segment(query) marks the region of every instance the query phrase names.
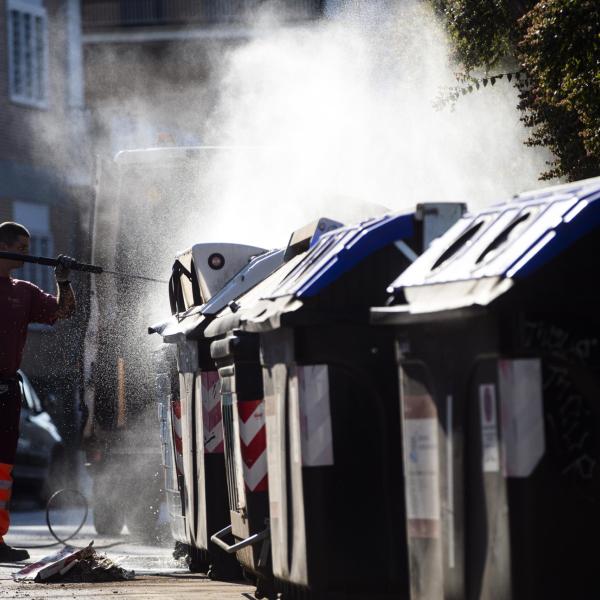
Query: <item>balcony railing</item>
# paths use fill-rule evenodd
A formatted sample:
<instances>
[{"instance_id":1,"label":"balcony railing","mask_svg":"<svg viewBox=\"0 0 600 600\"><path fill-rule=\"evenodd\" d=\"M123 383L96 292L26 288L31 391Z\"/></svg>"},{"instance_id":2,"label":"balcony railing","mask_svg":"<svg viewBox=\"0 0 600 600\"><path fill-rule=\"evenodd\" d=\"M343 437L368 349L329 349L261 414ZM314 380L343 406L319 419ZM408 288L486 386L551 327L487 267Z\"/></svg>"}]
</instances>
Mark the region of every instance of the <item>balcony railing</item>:
<instances>
[{"instance_id":1,"label":"balcony railing","mask_svg":"<svg viewBox=\"0 0 600 600\"><path fill-rule=\"evenodd\" d=\"M82 17L84 29L89 30L101 28L181 25L231 23L242 22L265 2L263 0L82 0ZM313 19L321 16L324 0L279 0L268 4L279 7L286 19L293 20Z\"/></svg>"}]
</instances>

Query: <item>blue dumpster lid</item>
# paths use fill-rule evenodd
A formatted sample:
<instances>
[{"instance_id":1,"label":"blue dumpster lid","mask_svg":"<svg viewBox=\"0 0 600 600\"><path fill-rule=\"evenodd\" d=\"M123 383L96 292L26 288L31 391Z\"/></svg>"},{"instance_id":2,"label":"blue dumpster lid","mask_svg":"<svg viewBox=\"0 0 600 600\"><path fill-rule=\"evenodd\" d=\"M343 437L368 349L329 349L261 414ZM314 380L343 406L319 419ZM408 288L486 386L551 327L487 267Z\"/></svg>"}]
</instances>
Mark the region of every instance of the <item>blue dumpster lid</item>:
<instances>
[{"instance_id":1,"label":"blue dumpster lid","mask_svg":"<svg viewBox=\"0 0 600 600\"><path fill-rule=\"evenodd\" d=\"M299 299L316 296L329 285L349 271L363 259L391 243L412 236L414 231L414 212L400 214L390 214L369 220L353 226L348 226L326 233L285 278L266 298L276 298L284 296L293 296Z\"/></svg>"},{"instance_id":2,"label":"blue dumpster lid","mask_svg":"<svg viewBox=\"0 0 600 600\"><path fill-rule=\"evenodd\" d=\"M236 300L234 310L230 307L221 312L205 331L206 338L220 335L237 328L249 331L261 331L281 327L281 315L294 312L302 307L304 299L316 295L366 257L389 244L413 236L414 212L405 214L387 215L323 234L319 241L306 252L294 257L253 289Z\"/></svg>"},{"instance_id":3,"label":"blue dumpster lid","mask_svg":"<svg viewBox=\"0 0 600 600\"><path fill-rule=\"evenodd\" d=\"M344 227L323 234L318 242L306 252L295 257L250 291L235 301L236 307L224 309L205 331L206 338L221 335L238 328L255 332L275 329L281 326L282 315L293 313L303 307L305 299L316 296L363 260L384 247L396 244L398 251L411 261L417 256L405 242L416 234L416 221L423 221L428 212L437 219L454 221L463 210L463 205L440 203L428 203L417 206L417 211L398 214L389 214L362 222L356 225ZM437 231L441 227L432 220L430 224L431 231Z\"/></svg>"},{"instance_id":4,"label":"blue dumpster lid","mask_svg":"<svg viewBox=\"0 0 600 600\"><path fill-rule=\"evenodd\" d=\"M520 194L508 202L463 216L453 227L437 240L391 284L387 291L396 294L403 292L409 304L408 311L429 312L474 304L485 305L550 261L575 241L600 225L600 177ZM436 294L432 293L431 286L436 286Z\"/></svg>"}]
</instances>

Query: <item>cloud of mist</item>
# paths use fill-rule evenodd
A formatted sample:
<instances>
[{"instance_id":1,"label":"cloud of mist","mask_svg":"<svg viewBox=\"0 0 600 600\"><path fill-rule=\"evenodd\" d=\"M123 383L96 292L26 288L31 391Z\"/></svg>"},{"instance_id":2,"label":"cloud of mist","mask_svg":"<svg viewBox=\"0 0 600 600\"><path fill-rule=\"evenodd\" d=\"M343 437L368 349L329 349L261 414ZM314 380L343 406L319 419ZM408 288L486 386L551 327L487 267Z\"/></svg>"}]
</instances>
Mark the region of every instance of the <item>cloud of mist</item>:
<instances>
[{"instance_id":1,"label":"cloud of mist","mask_svg":"<svg viewBox=\"0 0 600 600\"><path fill-rule=\"evenodd\" d=\"M258 35L228 52L217 75L218 102L205 127L205 144L252 147L245 152L220 153L206 173L211 210L201 215L204 230L211 240L244 241L268 246L285 244L290 231L321 215L350 220L378 211L382 205L394 210L405 209L425 201L464 201L473 209L541 184L537 179L546 159L542 152L523 146L526 133L518 118L516 91L503 82L460 98L454 111L437 111L431 106L441 86L455 84L447 39L429 8L424 3L408 1L392 7L385 2L355 3L331 18L294 27L280 27L274 11L258 13L255 23Z\"/></svg>"},{"instance_id":2,"label":"cloud of mist","mask_svg":"<svg viewBox=\"0 0 600 600\"><path fill-rule=\"evenodd\" d=\"M155 145L159 132L173 133L177 143L247 147L245 151L219 152L201 174L195 203L182 204L175 189L167 212L174 238L162 246L171 261L173 248L181 249L200 241L240 241L270 247L285 244L291 231L318 217L327 216L349 222L377 212L409 208L425 201L463 201L473 209L541 184L537 178L545 167L546 153L523 145L527 132L519 120L516 91L505 80L459 99L455 110L436 111L432 106L441 86L455 84L447 37L426 3L417 1L340 0L329 3L328 18L290 22L273 8L279 3L262 3L264 9L246 16L248 38L175 44L161 48L95 46L87 51L86 83L92 108L90 142L73 144L64 133L67 116L51 122L43 115L30 118L29 126L47 160L66 172L79 164L91 170L91 152L112 153L119 149ZM139 239L140 259L156 235L151 230Z\"/></svg>"}]
</instances>

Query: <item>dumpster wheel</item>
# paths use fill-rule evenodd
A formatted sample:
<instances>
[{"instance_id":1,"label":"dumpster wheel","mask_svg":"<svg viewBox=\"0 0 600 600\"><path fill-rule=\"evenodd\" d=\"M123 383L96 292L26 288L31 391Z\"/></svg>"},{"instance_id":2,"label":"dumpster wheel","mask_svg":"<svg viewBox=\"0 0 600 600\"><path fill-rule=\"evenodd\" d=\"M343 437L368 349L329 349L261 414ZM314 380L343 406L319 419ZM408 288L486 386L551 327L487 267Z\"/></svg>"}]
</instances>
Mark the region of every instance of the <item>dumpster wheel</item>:
<instances>
[{"instance_id":1,"label":"dumpster wheel","mask_svg":"<svg viewBox=\"0 0 600 600\"><path fill-rule=\"evenodd\" d=\"M210 569L210 559L207 551L192 547L188 547L188 550L186 558L186 562L191 573L202 573L207 574Z\"/></svg>"}]
</instances>

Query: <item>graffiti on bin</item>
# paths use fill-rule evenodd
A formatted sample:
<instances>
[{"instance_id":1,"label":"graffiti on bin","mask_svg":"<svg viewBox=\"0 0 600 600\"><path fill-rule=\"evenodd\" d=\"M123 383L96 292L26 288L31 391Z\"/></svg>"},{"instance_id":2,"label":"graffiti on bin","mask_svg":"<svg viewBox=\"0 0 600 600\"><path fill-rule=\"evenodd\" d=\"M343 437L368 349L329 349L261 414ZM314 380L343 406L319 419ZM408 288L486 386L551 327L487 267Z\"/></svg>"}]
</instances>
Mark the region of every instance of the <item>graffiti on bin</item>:
<instances>
[{"instance_id":1,"label":"graffiti on bin","mask_svg":"<svg viewBox=\"0 0 600 600\"><path fill-rule=\"evenodd\" d=\"M555 324L544 321L525 321L523 341L526 348L537 348L556 358L561 358L568 361L575 361L581 364L586 365L597 359L600 352L599 338L578 335Z\"/></svg>"},{"instance_id":2,"label":"graffiti on bin","mask_svg":"<svg viewBox=\"0 0 600 600\"><path fill-rule=\"evenodd\" d=\"M599 475L597 467L599 458L598 439L592 402L600 390L598 372L592 373L600 357L599 339L543 320L531 320L525 322L524 335L524 346L542 354L543 364L544 407L549 433L552 437L554 452L559 462L561 473L566 477L572 478L580 484L585 492L596 498L600 496L597 479Z\"/></svg>"},{"instance_id":3,"label":"graffiti on bin","mask_svg":"<svg viewBox=\"0 0 600 600\"><path fill-rule=\"evenodd\" d=\"M217 371L203 371L200 378L201 382L201 394L203 417L204 451L207 454L224 453L223 432L219 377Z\"/></svg>"}]
</instances>

